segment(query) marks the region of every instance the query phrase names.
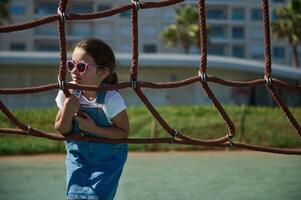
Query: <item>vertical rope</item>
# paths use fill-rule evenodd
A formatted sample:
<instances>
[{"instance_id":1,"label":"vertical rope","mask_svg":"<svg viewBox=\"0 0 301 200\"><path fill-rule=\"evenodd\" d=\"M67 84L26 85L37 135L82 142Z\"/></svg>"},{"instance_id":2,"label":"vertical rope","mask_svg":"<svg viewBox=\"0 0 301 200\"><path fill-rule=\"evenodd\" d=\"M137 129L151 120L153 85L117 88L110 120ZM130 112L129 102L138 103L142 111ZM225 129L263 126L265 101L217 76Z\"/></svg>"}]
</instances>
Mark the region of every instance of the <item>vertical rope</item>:
<instances>
[{"instance_id":1,"label":"vertical rope","mask_svg":"<svg viewBox=\"0 0 301 200\"><path fill-rule=\"evenodd\" d=\"M206 73L207 61L207 34L206 23L205 4L205 0L199 0L198 3L199 13L199 17L200 35L200 67L199 65L200 71L203 75L204 74Z\"/></svg>"},{"instance_id":2,"label":"vertical rope","mask_svg":"<svg viewBox=\"0 0 301 200\"><path fill-rule=\"evenodd\" d=\"M161 116L156 110L153 106L149 101L148 99L143 93L139 87L135 89L135 92L137 95L142 101L148 109L157 120L158 122L162 127L164 129L172 136L173 130L168 124Z\"/></svg>"},{"instance_id":3,"label":"vertical rope","mask_svg":"<svg viewBox=\"0 0 301 200\"><path fill-rule=\"evenodd\" d=\"M60 83L63 84L64 84L66 76L66 64L67 58L66 51L66 47L65 28L65 13L68 1L69 0L60 0L58 11L59 18L57 22L59 39L60 57L60 65L58 78ZM63 89L63 90L67 98L68 96L69 98L70 93L68 89L66 88Z\"/></svg>"},{"instance_id":4,"label":"vertical rope","mask_svg":"<svg viewBox=\"0 0 301 200\"><path fill-rule=\"evenodd\" d=\"M3 103L0 99L0 110L2 110L2 111L10 122L18 127L23 130L27 131L27 128L29 127L27 127L23 124L16 118L15 118L12 114Z\"/></svg>"},{"instance_id":5,"label":"vertical rope","mask_svg":"<svg viewBox=\"0 0 301 200\"><path fill-rule=\"evenodd\" d=\"M137 80L137 75L138 57L138 12L135 4L133 4L133 8L134 7L131 11L131 24L132 30L131 28L132 34L132 57L131 74L131 79L133 80Z\"/></svg>"},{"instance_id":6,"label":"vertical rope","mask_svg":"<svg viewBox=\"0 0 301 200\"><path fill-rule=\"evenodd\" d=\"M63 12L67 11L66 10L67 4L68 4L68 0L60 0L59 5L59 9Z\"/></svg>"},{"instance_id":7,"label":"vertical rope","mask_svg":"<svg viewBox=\"0 0 301 200\"><path fill-rule=\"evenodd\" d=\"M199 14L200 37L200 67L199 65L201 78L201 85L203 88L208 97L209 97L216 108L221 115L225 122L228 127L229 132L228 133L228 137L233 137L235 133L235 128L234 124L223 108L210 89L207 83L206 77L207 57L207 36L206 21L205 4L205 0L199 0L198 2Z\"/></svg>"},{"instance_id":8,"label":"vertical rope","mask_svg":"<svg viewBox=\"0 0 301 200\"><path fill-rule=\"evenodd\" d=\"M269 91L277 103L279 107L280 107L291 124L300 136L301 136L301 128L299 124L293 115L289 110L285 103L281 98L277 92L276 91L275 87L272 85L268 86L267 84L266 87L268 91Z\"/></svg>"},{"instance_id":9,"label":"vertical rope","mask_svg":"<svg viewBox=\"0 0 301 200\"><path fill-rule=\"evenodd\" d=\"M266 77L270 77L271 75L271 52L270 35L270 29L269 12L269 7L268 0L263 0L263 9L262 11L263 15L263 19L264 37L264 53L265 71L265 75Z\"/></svg>"},{"instance_id":10,"label":"vertical rope","mask_svg":"<svg viewBox=\"0 0 301 200\"><path fill-rule=\"evenodd\" d=\"M212 102L222 117L227 126L229 131L228 134L231 137L233 137L235 134L236 129L234 124L230 118L227 113L217 99L214 95L210 88L209 87L207 82L201 82L201 86L202 86L205 92Z\"/></svg>"}]
</instances>

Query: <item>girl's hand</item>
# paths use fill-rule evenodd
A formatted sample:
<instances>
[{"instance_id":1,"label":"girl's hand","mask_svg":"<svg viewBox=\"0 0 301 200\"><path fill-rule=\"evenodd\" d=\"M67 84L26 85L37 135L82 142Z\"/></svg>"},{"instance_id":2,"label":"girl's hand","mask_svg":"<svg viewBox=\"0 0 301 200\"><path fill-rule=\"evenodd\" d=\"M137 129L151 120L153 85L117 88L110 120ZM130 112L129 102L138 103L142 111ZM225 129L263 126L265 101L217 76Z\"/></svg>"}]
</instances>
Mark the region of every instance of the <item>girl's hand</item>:
<instances>
[{"instance_id":1,"label":"girl's hand","mask_svg":"<svg viewBox=\"0 0 301 200\"><path fill-rule=\"evenodd\" d=\"M79 128L83 131L88 132L94 132L95 129L94 128L96 125L92 118L88 115L85 112L84 114L86 117L86 119L82 118L78 116L77 115L75 119L78 121Z\"/></svg>"},{"instance_id":2,"label":"girl's hand","mask_svg":"<svg viewBox=\"0 0 301 200\"><path fill-rule=\"evenodd\" d=\"M64 102L65 112L70 113L72 115L73 115L77 112L78 112L80 106L80 102L78 98L79 97L74 96L76 95L71 94L68 99L67 97Z\"/></svg>"}]
</instances>

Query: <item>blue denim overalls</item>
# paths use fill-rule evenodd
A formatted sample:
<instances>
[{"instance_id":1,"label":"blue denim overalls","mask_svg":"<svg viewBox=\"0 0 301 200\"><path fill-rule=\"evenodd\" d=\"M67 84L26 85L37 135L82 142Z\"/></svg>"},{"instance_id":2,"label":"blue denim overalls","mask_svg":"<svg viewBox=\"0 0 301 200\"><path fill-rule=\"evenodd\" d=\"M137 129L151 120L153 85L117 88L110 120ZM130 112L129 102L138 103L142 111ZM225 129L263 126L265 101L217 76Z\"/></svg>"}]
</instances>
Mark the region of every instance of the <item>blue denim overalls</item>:
<instances>
[{"instance_id":1,"label":"blue denim overalls","mask_svg":"<svg viewBox=\"0 0 301 200\"><path fill-rule=\"evenodd\" d=\"M66 141L65 143L67 151L66 161L67 175L67 199L111 200L114 198L122 171L127 158L128 146L126 144L99 143L80 141ZM98 126L111 126L106 117L104 111L100 108L90 108L81 106L80 110L88 114ZM103 104L106 92L99 92L97 96L96 103ZM79 133L80 131L77 121L73 119L71 133ZM92 132L90 136L94 136Z\"/></svg>"}]
</instances>

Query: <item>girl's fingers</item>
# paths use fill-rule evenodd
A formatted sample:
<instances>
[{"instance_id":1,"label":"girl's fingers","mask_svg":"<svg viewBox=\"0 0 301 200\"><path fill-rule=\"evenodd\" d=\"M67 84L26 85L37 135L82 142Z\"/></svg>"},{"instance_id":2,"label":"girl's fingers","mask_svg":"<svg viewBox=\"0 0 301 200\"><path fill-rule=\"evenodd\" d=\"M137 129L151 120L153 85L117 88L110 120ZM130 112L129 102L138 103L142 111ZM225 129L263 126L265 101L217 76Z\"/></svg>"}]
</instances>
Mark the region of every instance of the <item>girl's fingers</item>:
<instances>
[{"instance_id":1,"label":"girl's fingers","mask_svg":"<svg viewBox=\"0 0 301 200\"><path fill-rule=\"evenodd\" d=\"M71 96L70 97L70 101L73 103L78 103L79 105L79 99L73 95Z\"/></svg>"},{"instance_id":2,"label":"girl's fingers","mask_svg":"<svg viewBox=\"0 0 301 200\"><path fill-rule=\"evenodd\" d=\"M86 113L83 114L86 116L86 119L91 120L93 119Z\"/></svg>"}]
</instances>

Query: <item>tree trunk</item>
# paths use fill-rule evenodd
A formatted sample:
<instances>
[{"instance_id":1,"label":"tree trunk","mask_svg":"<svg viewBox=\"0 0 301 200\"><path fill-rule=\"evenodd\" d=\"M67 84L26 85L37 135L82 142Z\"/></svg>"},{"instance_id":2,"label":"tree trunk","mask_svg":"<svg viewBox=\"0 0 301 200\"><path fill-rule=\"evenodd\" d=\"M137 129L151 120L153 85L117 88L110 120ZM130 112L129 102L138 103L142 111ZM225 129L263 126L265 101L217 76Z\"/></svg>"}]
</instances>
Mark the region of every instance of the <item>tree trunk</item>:
<instances>
[{"instance_id":1,"label":"tree trunk","mask_svg":"<svg viewBox=\"0 0 301 200\"><path fill-rule=\"evenodd\" d=\"M299 64L298 53L297 45L292 45L292 63L293 67L298 68L299 68Z\"/></svg>"},{"instance_id":2,"label":"tree trunk","mask_svg":"<svg viewBox=\"0 0 301 200\"><path fill-rule=\"evenodd\" d=\"M184 50L185 54L189 54L189 48L185 48Z\"/></svg>"},{"instance_id":3,"label":"tree trunk","mask_svg":"<svg viewBox=\"0 0 301 200\"><path fill-rule=\"evenodd\" d=\"M184 41L182 44L183 50L184 48L184 53L187 54L189 54L190 47L189 43Z\"/></svg>"}]
</instances>

